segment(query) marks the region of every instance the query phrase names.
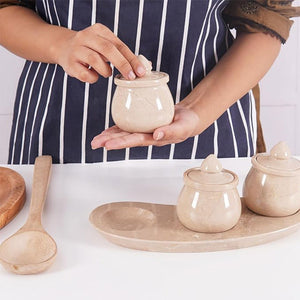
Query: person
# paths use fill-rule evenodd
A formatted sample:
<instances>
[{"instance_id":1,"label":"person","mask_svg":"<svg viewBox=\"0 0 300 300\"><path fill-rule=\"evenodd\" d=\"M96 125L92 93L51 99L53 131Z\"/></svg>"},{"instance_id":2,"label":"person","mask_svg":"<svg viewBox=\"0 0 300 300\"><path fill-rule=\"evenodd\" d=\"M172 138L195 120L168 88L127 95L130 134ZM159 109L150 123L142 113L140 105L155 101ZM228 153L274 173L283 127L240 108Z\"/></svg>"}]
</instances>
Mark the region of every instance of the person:
<instances>
[{"instance_id":1,"label":"person","mask_svg":"<svg viewBox=\"0 0 300 300\"><path fill-rule=\"evenodd\" d=\"M259 105L258 98L254 99L252 89L269 69L278 55L282 43L286 42L292 22L289 18L300 15L299 8L292 7L292 1L245 0L241 1L215 0L158 1L92 0L71 0L67 1L47 0L0 0L0 44L12 52L27 59L19 81L15 102L9 152L9 163L20 164L33 163L36 156L43 154L52 155L54 163L85 163L131 159L184 159L203 158L212 153L220 157L233 157L250 156L264 147L257 109ZM175 115L172 124L155 129L153 134L127 133L114 126L110 113L111 101L114 90L113 77L119 72L130 81L145 75L145 69L136 56L141 53L152 62L155 70L167 72L170 76L169 86L175 102ZM229 27L237 29L237 39L230 34Z\"/></svg>"}]
</instances>

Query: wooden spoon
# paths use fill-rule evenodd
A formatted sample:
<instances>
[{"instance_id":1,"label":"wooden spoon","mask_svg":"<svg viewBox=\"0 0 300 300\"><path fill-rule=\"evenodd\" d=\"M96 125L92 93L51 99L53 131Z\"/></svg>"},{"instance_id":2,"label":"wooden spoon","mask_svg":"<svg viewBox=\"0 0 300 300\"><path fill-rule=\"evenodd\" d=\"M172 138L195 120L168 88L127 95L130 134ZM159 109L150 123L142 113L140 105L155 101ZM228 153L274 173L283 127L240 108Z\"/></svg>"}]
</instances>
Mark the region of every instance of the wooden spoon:
<instances>
[{"instance_id":1,"label":"wooden spoon","mask_svg":"<svg viewBox=\"0 0 300 300\"><path fill-rule=\"evenodd\" d=\"M47 192L51 169L52 164L52 160L51 156L41 156L36 158L34 170L32 194L29 215L25 225L21 228L13 235L3 242L0 247L0 262L7 270L17 274L33 274L41 272L47 269L53 262L57 253L57 247L55 242L51 236L43 229L41 222L41 216Z\"/></svg>"}]
</instances>

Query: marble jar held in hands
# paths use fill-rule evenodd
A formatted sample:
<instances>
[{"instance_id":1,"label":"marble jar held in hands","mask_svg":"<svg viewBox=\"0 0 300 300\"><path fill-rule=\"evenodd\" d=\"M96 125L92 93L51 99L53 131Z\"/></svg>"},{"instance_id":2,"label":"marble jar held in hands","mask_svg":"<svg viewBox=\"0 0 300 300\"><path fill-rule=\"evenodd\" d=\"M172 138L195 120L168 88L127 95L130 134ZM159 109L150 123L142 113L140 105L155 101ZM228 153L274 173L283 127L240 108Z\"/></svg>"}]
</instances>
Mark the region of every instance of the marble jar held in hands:
<instances>
[{"instance_id":1,"label":"marble jar held in hands","mask_svg":"<svg viewBox=\"0 0 300 300\"><path fill-rule=\"evenodd\" d=\"M201 168L194 168L187 170L184 174L184 180L185 184L180 193L177 205L177 216L182 224L189 229L200 232L213 233L227 231L236 225L241 215L241 201L237 189L238 179L237 175L230 171L223 169L221 164L214 155L209 155L202 163Z\"/></svg>"},{"instance_id":2,"label":"marble jar held in hands","mask_svg":"<svg viewBox=\"0 0 300 300\"><path fill-rule=\"evenodd\" d=\"M266 153L261 153L252 157L252 166L245 180L243 188L243 194L246 206L251 210L259 214L272 217L278 217L287 216L296 213L300 208L300 161L292 157L289 148L286 143L281 142L272 148L270 154Z\"/></svg>"},{"instance_id":3,"label":"marble jar held in hands","mask_svg":"<svg viewBox=\"0 0 300 300\"><path fill-rule=\"evenodd\" d=\"M145 66L146 70L145 76L131 80L127 80L120 75L115 76L114 82L117 86L112 101L112 117L116 125L122 130L133 133L152 133L157 128L171 123L174 116L174 104L172 96L167 83L169 80L169 75L165 73L152 71L151 63L144 57L140 54L139 58Z\"/></svg>"}]
</instances>

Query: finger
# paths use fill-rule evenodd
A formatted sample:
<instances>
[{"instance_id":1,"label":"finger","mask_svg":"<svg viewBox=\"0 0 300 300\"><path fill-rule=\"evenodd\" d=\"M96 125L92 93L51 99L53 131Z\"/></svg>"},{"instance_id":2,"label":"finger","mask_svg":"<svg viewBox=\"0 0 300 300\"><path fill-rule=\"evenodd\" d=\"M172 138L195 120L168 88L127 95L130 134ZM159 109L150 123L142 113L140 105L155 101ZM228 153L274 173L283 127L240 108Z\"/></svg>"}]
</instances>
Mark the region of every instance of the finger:
<instances>
[{"instance_id":1,"label":"finger","mask_svg":"<svg viewBox=\"0 0 300 300\"><path fill-rule=\"evenodd\" d=\"M102 58L104 62L108 63L109 62L107 58L100 54L99 54L101 58Z\"/></svg>"},{"instance_id":2,"label":"finger","mask_svg":"<svg viewBox=\"0 0 300 300\"><path fill-rule=\"evenodd\" d=\"M79 62L75 62L74 64L73 62L72 68L66 73L72 77L74 77L78 79L83 82L92 83L90 84L97 82L97 81L99 77L98 73L95 70L91 69L90 69Z\"/></svg>"},{"instance_id":3,"label":"finger","mask_svg":"<svg viewBox=\"0 0 300 300\"><path fill-rule=\"evenodd\" d=\"M108 128L100 133L100 135L108 135L114 133L124 132L125 131L121 129L115 125L113 126Z\"/></svg>"},{"instance_id":4,"label":"finger","mask_svg":"<svg viewBox=\"0 0 300 300\"><path fill-rule=\"evenodd\" d=\"M112 139L108 140L105 144L104 146L107 150L118 149L141 146L147 146L151 145L156 142L152 139L152 134L134 133L132 134L126 135Z\"/></svg>"},{"instance_id":5,"label":"finger","mask_svg":"<svg viewBox=\"0 0 300 300\"><path fill-rule=\"evenodd\" d=\"M129 63L133 69L135 73L139 76L141 76L145 75L146 71L145 67L144 66L137 57L129 48L126 44L121 41L110 29L105 26L101 24L96 24L92 26L92 30L97 34L113 43L121 54L122 54ZM119 70L122 74L123 76L127 78L118 67L118 66L114 64ZM132 79L134 78L130 78L128 79Z\"/></svg>"},{"instance_id":6,"label":"finger","mask_svg":"<svg viewBox=\"0 0 300 300\"><path fill-rule=\"evenodd\" d=\"M116 47L114 44L107 40L98 38L98 39L93 46L94 46L94 50L100 53L107 58L107 60L111 62L120 72L123 76L125 78L129 80L132 80L136 78L136 76L130 63L129 62Z\"/></svg>"},{"instance_id":7,"label":"finger","mask_svg":"<svg viewBox=\"0 0 300 300\"><path fill-rule=\"evenodd\" d=\"M80 42L87 47L93 50L103 56L109 61L120 71L124 78L131 80L135 79L136 77L132 67L129 62L117 48L112 41L108 39L99 34L104 34L101 32L98 34L95 34L94 30L92 31L85 31L84 30L85 34L81 33L79 36Z\"/></svg>"},{"instance_id":8,"label":"finger","mask_svg":"<svg viewBox=\"0 0 300 300\"><path fill-rule=\"evenodd\" d=\"M146 72L146 70L144 66L135 54L130 50L128 46L125 45L122 41L117 38L116 37L115 43L117 48L129 62L133 69L135 73L136 74L140 77L144 76Z\"/></svg>"},{"instance_id":9,"label":"finger","mask_svg":"<svg viewBox=\"0 0 300 300\"><path fill-rule=\"evenodd\" d=\"M65 70L70 76L75 77L84 82L95 83L98 79L98 73L104 77L109 77L112 73L110 66L102 60L98 53L84 46L79 46L73 51L72 56L69 61L67 66L66 66Z\"/></svg>"},{"instance_id":10,"label":"finger","mask_svg":"<svg viewBox=\"0 0 300 300\"><path fill-rule=\"evenodd\" d=\"M103 147L104 147L106 143L110 140L120 138L131 134L127 132L122 131L124 132L118 132L107 135L103 135L101 134L93 138L92 143L91 141L91 146L93 150Z\"/></svg>"},{"instance_id":11,"label":"finger","mask_svg":"<svg viewBox=\"0 0 300 300\"><path fill-rule=\"evenodd\" d=\"M88 66L104 77L106 78L112 75L112 71L108 63L106 63L98 53L90 49L85 47L81 47L77 54L77 56L82 63Z\"/></svg>"},{"instance_id":12,"label":"finger","mask_svg":"<svg viewBox=\"0 0 300 300\"><path fill-rule=\"evenodd\" d=\"M167 141L178 142L183 141L190 136L189 135L189 134L185 128L185 124L181 124L183 123L179 121L178 122L174 122L170 125L164 126L156 129L153 134L153 139L156 141Z\"/></svg>"}]
</instances>

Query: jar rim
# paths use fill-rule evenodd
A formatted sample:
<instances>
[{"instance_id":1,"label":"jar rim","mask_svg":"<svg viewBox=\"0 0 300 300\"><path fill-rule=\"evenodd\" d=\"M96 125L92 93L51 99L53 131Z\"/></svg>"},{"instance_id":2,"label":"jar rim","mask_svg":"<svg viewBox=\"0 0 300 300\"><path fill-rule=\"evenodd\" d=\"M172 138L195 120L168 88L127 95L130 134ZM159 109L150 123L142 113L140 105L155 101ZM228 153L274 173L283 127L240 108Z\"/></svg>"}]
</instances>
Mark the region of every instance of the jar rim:
<instances>
[{"instance_id":1,"label":"jar rim","mask_svg":"<svg viewBox=\"0 0 300 300\"><path fill-rule=\"evenodd\" d=\"M124 78L121 74L116 75L114 79L114 83L118 86L129 87L147 87L158 86L166 83L169 82L169 76L167 73L155 71L152 71L152 78L143 77L137 78L134 80L128 80Z\"/></svg>"}]
</instances>

